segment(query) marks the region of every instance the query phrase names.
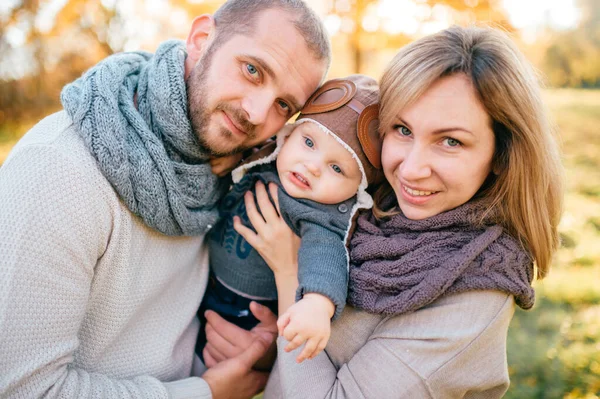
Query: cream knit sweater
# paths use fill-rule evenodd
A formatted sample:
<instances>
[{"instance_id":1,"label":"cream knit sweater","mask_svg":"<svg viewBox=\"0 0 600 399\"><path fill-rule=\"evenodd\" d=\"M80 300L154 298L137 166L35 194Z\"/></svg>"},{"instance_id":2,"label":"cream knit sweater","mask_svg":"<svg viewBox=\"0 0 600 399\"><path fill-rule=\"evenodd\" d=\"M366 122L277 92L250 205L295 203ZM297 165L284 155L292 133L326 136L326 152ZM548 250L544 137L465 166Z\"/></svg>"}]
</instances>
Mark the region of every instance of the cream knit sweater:
<instances>
[{"instance_id":1,"label":"cream knit sweater","mask_svg":"<svg viewBox=\"0 0 600 399\"><path fill-rule=\"evenodd\" d=\"M199 322L194 315L206 288L208 268L207 252L203 247L203 237L168 237L148 228L124 206L103 176L63 111L42 120L16 146L0 170L0 398L32 398L39 397L82 398L211 398L210 389L203 379L190 376Z\"/></svg>"}]
</instances>

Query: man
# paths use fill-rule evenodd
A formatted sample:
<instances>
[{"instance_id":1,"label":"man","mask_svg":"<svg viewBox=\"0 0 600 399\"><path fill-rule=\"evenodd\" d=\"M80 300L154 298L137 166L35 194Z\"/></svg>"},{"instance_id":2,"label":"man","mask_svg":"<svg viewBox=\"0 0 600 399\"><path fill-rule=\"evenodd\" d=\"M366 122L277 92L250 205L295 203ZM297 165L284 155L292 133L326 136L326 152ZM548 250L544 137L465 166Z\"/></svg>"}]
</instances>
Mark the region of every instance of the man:
<instances>
[{"instance_id":1,"label":"man","mask_svg":"<svg viewBox=\"0 0 600 399\"><path fill-rule=\"evenodd\" d=\"M207 254L202 245L204 235L216 218L214 206L226 185L210 172L209 158L238 153L271 137L304 103L323 79L330 60L329 44L320 21L300 0L230 0L213 15L195 18L186 44L171 41L162 44L154 56L147 53L126 53L107 58L65 89L61 96L64 110L41 121L18 143L0 171L0 397L129 398L219 398L250 397L265 384L266 376L250 370L252 363L264 354L269 339L257 340L240 355L207 371L202 378L189 376L201 370L194 362L194 345L199 326L195 313L206 288L208 269Z\"/></svg>"}]
</instances>

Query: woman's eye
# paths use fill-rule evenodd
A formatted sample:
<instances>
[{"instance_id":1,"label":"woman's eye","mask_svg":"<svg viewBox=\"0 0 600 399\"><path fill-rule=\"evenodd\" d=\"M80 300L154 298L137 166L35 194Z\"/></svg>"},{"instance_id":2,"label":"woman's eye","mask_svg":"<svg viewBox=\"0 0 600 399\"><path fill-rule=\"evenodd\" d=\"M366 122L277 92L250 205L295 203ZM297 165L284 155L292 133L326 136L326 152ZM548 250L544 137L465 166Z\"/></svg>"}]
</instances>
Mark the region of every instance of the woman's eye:
<instances>
[{"instance_id":1,"label":"woman's eye","mask_svg":"<svg viewBox=\"0 0 600 399\"><path fill-rule=\"evenodd\" d=\"M410 130L406 126L400 125L395 125L394 128L394 130L398 131L402 136L409 136L412 134Z\"/></svg>"},{"instance_id":2,"label":"woman's eye","mask_svg":"<svg viewBox=\"0 0 600 399\"><path fill-rule=\"evenodd\" d=\"M306 146L309 146L307 147L312 148L314 146L314 142L310 139L311 138L305 137L305 142Z\"/></svg>"},{"instance_id":3,"label":"woman's eye","mask_svg":"<svg viewBox=\"0 0 600 399\"><path fill-rule=\"evenodd\" d=\"M455 139L451 138L446 138L444 140L447 146L452 147L456 147L461 145L461 142Z\"/></svg>"},{"instance_id":4,"label":"woman's eye","mask_svg":"<svg viewBox=\"0 0 600 399\"><path fill-rule=\"evenodd\" d=\"M258 71L254 65L250 64L246 64L246 68L249 74L253 76L256 74L258 74Z\"/></svg>"},{"instance_id":5,"label":"woman's eye","mask_svg":"<svg viewBox=\"0 0 600 399\"><path fill-rule=\"evenodd\" d=\"M335 164L331 166L333 170L337 173L340 173L341 175L342 171L341 169L337 164L336 166Z\"/></svg>"}]
</instances>

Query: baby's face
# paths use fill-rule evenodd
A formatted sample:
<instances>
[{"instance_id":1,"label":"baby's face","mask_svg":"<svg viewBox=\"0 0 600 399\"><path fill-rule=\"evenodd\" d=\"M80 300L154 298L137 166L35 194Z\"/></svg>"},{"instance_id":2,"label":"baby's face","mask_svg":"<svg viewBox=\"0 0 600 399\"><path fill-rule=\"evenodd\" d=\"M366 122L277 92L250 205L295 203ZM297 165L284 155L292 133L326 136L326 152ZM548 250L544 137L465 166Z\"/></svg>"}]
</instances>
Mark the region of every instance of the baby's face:
<instances>
[{"instance_id":1,"label":"baby's face","mask_svg":"<svg viewBox=\"0 0 600 399\"><path fill-rule=\"evenodd\" d=\"M356 194L362 177L358 164L349 151L332 136L322 131L315 123L308 121L297 126L285 141L277 158L277 168L279 177L287 193L294 198L302 198L325 204L335 204L347 200Z\"/></svg>"}]
</instances>

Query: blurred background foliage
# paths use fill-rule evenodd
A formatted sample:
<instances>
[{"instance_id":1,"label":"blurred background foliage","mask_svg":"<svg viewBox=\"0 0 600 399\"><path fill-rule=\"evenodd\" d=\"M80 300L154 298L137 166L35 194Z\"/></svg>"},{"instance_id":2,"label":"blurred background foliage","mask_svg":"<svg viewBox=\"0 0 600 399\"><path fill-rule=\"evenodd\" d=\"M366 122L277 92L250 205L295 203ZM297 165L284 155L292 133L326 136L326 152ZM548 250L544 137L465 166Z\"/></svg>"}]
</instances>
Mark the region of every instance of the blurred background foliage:
<instances>
[{"instance_id":1,"label":"blurred background foliage","mask_svg":"<svg viewBox=\"0 0 600 399\"><path fill-rule=\"evenodd\" d=\"M600 398L600 191L600 90L600 53L600 0L307 0L323 18L332 38L334 58L329 77L338 77L357 72L378 76L400 47L414 39L454 24L464 25L479 23L495 26L508 31L538 70L546 87L545 98L560 133L568 182L565 213L560 226L563 244L548 279L536 283L537 301L533 311L517 311L509 332L508 361L512 384L506 398ZM171 37L185 38L194 15L215 11L224 0L1 0L0 5L0 166L17 139L40 118L60 108L59 95L61 88L99 60L115 52L143 49L153 51L158 42ZM563 7L572 2L572 9Z\"/></svg>"}]
</instances>

